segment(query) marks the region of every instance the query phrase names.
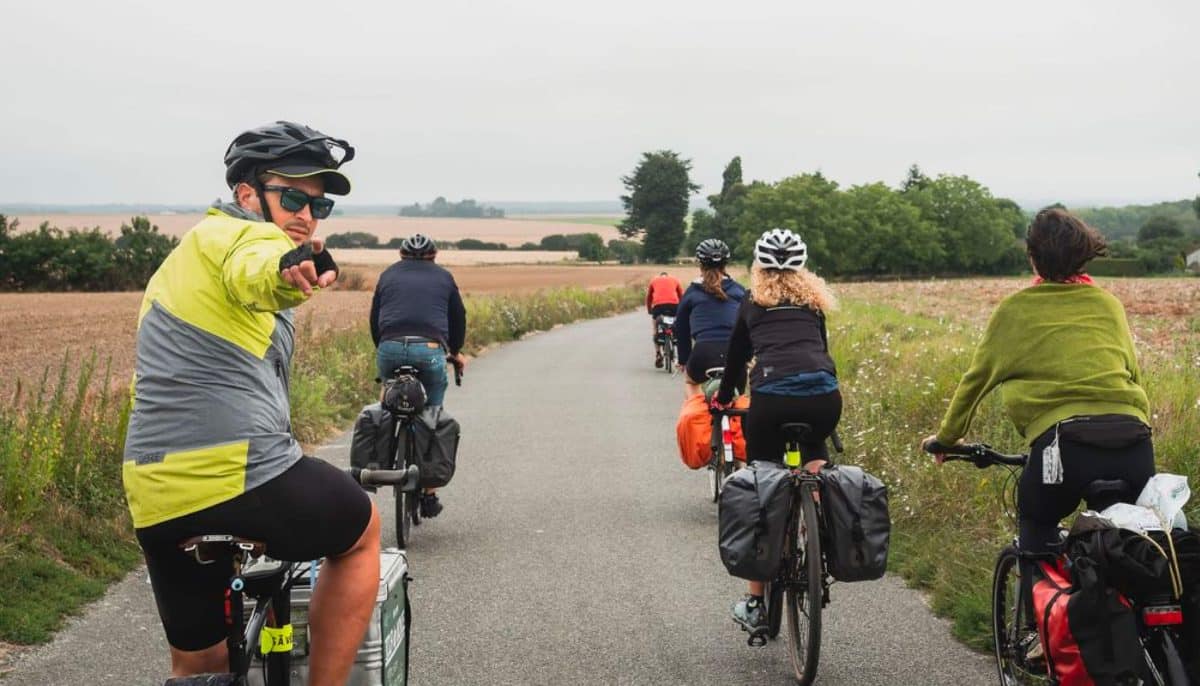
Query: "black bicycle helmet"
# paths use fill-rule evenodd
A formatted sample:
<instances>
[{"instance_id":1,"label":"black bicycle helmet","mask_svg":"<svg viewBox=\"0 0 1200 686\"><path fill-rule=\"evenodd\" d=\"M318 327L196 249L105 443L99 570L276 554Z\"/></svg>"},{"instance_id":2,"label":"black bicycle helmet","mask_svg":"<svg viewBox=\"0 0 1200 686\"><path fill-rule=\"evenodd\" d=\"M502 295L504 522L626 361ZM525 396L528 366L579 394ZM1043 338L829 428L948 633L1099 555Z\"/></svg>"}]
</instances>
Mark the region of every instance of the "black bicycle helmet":
<instances>
[{"instance_id":1,"label":"black bicycle helmet","mask_svg":"<svg viewBox=\"0 0 1200 686\"><path fill-rule=\"evenodd\" d=\"M709 267L715 267L722 266L729 261L731 253L730 249L727 244L720 240L716 239L707 239L700 242L696 249L696 258L702 266Z\"/></svg>"},{"instance_id":2,"label":"black bicycle helmet","mask_svg":"<svg viewBox=\"0 0 1200 686\"><path fill-rule=\"evenodd\" d=\"M403 257L424 259L428 259L437 254L437 247L435 242L429 238L419 233L406 238L401 245L400 252Z\"/></svg>"},{"instance_id":3,"label":"black bicycle helmet","mask_svg":"<svg viewBox=\"0 0 1200 686\"><path fill-rule=\"evenodd\" d=\"M807 246L799 235L789 230L777 228L764 232L755 245L754 252L754 259L756 263L765 268L797 271L803 268L807 259Z\"/></svg>"},{"instance_id":4,"label":"black bicycle helmet","mask_svg":"<svg viewBox=\"0 0 1200 686\"><path fill-rule=\"evenodd\" d=\"M240 133L228 147L224 159L226 167L225 180L231 189L241 182L256 184L258 176L264 173L270 173L289 178L299 178L324 175L326 194L347 195L351 187L349 179L337 169L343 164L354 158L355 150L346 141L334 138L304 125L282 120Z\"/></svg>"},{"instance_id":5,"label":"black bicycle helmet","mask_svg":"<svg viewBox=\"0 0 1200 686\"><path fill-rule=\"evenodd\" d=\"M411 415L419 414L424 410L426 402L426 392L423 386L417 378L408 374L401 374L388 381L382 403L383 408L392 414Z\"/></svg>"}]
</instances>

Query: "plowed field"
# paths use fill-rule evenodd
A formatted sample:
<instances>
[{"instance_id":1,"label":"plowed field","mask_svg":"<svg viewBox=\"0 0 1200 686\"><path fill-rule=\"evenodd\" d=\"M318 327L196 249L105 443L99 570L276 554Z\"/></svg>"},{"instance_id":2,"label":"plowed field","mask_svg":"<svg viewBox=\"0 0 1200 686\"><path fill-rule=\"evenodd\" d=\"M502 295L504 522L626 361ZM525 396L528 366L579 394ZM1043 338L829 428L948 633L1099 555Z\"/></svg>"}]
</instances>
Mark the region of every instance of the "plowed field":
<instances>
[{"instance_id":1,"label":"plowed field","mask_svg":"<svg viewBox=\"0 0 1200 686\"><path fill-rule=\"evenodd\" d=\"M37 383L48 366L55 377L65 358L68 368L68 379L72 380L80 361L96 351L102 373L105 361L111 358L113 379L125 383L132 373L137 312L143 295L139 292L116 293L49 293L27 294L0 293L0 370L0 395L11 396L19 379L25 387ZM541 289L566 286L600 288L647 281L660 269L652 266L557 266L514 265L455 267L451 269L462 291L469 296L502 293L525 293ZM372 291L333 290L319 294L296 311L300 326L333 327L355 326L368 321ZM669 269L683 282L694 277L696 271L688 266ZM366 288L371 286L382 267L376 266L356 268L367 272Z\"/></svg>"}]
</instances>

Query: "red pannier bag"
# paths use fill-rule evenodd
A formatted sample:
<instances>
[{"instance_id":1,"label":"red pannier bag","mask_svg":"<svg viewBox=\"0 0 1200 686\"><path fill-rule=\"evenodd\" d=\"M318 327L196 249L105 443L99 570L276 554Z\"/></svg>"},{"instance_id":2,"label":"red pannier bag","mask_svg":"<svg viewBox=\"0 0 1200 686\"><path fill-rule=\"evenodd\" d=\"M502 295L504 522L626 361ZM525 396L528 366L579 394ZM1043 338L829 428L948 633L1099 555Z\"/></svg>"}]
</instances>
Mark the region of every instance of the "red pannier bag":
<instances>
[{"instance_id":1,"label":"red pannier bag","mask_svg":"<svg viewBox=\"0 0 1200 686\"><path fill-rule=\"evenodd\" d=\"M1046 657L1047 671L1054 676L1060 686L1091 686L1095 684L1112 684L1138 674L1141 660L1141 651L1135 616L1128 600L1101 582L1090 560L1085 558L1074 562L1071 570L1076 582L1072 584L1060 563L1039 562L1041 577L1033 584L1033 602L1038 631Z\"/></svg>"},{"instance_id":2,"label":"red pannier bag","mask_svg":"<svg viewBox=\"0 0 1200 686\"><path fill-rule=\"evenodd\" d=\"M677 441L682 462L690 469L700 469L708 465L711 457L712 421L708 405L703 394L696 394L687 398L682 405L676 427ZM741 428L741 417L730 417L730 423L733 441L733 451L736 459L746 461L745 439ZM749 408L749 397L744 395L734 400L733 407L741 409Z\"/></svg>"}]
</instances>

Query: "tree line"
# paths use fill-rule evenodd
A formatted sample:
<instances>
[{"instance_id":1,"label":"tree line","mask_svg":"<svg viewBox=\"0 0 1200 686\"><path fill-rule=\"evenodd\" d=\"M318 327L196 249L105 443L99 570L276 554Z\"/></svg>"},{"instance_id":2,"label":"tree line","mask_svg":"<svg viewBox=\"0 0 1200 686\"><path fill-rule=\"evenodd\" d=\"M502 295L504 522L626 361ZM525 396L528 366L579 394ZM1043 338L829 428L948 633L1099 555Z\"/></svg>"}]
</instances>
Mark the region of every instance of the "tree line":
<instances>
[{"instance_id":1,"label":"tree line","mask_svg":"<svg viewBox=\"0 0 1200 686\"><path fill-rule=\"evenodd\" d=\"M160 264L178 243L177 238L164 235L143 216L133 217L128 224L122 224L119 237L111 238L98 228L61 230L44 221L36 230L17 233L18 222L0 214L0 291L114 291L143 289Z\"/></svg>"},{"instance_id":2,"label":"tree line","mask_svg":"<svg viewBox=\"0 0 1200 686\"><path fill-rule=\"evenodd\" d=\"M756 238L768 228L785 228L798 232L808 245L811 263L824 274L847 277L919 276L941 274L1014 274L1028 271L1023 235L1032 215L1010 199L994 196L986 186L964 175L943 174L931 179L915 164L895 189L881 182L844 187L819 172L798 174L773 183L743 181L741 157L734 157L723 171L721 191L707 197L709 208L693 211L688 231L688 199L698 188L690 179L691 161L670 150L644 153L633 173L621 178L629 193L621 197L627 216L617 228L625 238L641 237L645 258L662 263L690 253L705 238L719 238L731 246L735 260L749 261ZM1113 262L1127 262L1117 273L1156 273L1181 269L1185 250L1200 243L1200 227L1163 212L1149 214L1130 239L1110 235ZM1168 207L1191 206L1200 217L1200 202L1168 203ZM1103 216L1110 209L1089 211Z\"/></svg>"},{"instance_id":3,"label":"tree line","mask_svg":"<svg viewBox=\"0 0 1200 686\"><path fill-rule=\"evenodd\" d=\"M478 204L474 199L465 199L459 202L449 202L443 197L439 196L426 206L419 203L401 207L399 211L399 216L412 217L475 218L501 218L505 216L503 209Z\"/></svg>"},{"instance_id":4,"label":"tree line","mask_svg":"<svg viewBox=\"0 0 1200 686\"><path fill-rule=\"evenodd\" d=\"M477 250L557 251L576 252L581 259L588 261L616 260L627 263L637 262L641 253L641 245L634 241L613 239L606 244L598 233L586 232L569 234L552 234L542 237L538 243L527 242L515 247L502 242L493 242L472 238L465 238L457 241L441 240L434 241L440 249ZM397 237L383 243L376 235L366 232L346 232L329 235L326 239L326 246L332 249L399 249L405 238Z\"/></svg>"}]
</instances>

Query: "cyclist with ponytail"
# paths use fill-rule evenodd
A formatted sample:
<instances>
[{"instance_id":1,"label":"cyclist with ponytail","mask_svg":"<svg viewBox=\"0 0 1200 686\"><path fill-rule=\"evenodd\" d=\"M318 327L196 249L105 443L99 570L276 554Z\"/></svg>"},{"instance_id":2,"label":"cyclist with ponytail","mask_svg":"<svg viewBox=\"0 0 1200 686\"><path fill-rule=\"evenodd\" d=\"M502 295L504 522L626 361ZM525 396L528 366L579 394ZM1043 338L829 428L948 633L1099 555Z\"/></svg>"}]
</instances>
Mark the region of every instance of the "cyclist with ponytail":
<instances>
[{"instance_id":1,"label":"cyclist with ponytail","mask_svg":"<svg viewBox=\"0 0 1200 686\"><path fill-rule=\"evenodd\" d=\"M701 271L701 276L691 283L681 299L676 316L676 339L679 363L685 370L685 390L688 397L700 392L699 385L705 381L707 369L724 368L726 350L739 307L745 295L744 288L728 276L725 269L731 255L728 245L718 239L706 239L697 246L696 255Z\"/></svg>"}]
</instances>

